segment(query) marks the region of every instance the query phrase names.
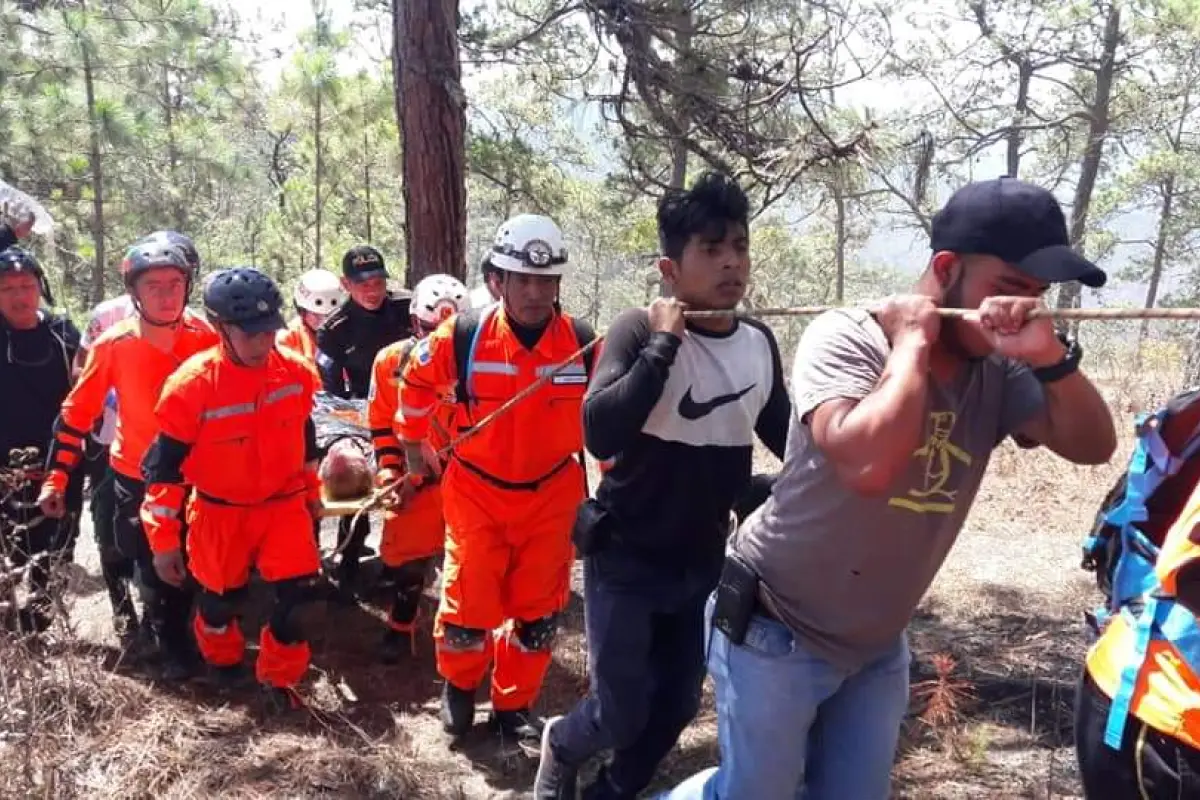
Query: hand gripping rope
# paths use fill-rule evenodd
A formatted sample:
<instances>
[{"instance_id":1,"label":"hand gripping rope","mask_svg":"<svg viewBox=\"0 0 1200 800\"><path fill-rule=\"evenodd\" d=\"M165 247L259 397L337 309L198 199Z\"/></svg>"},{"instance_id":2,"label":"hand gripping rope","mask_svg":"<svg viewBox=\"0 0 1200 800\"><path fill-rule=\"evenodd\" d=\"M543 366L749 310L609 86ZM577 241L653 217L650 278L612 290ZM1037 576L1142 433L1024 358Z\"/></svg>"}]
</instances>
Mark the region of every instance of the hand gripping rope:
<instances>
[{"instance_id":1,"label":"hand gripping rope","mask_svg":"<svg viewBox=\"0 0 1200 800\"><path fill-rule=\"evenodd\" d=\"M1029 319L1048 318L1070 320L1108 321L1161 319L1166 320L1200 320L1200 308L1075 308L1061 309L1040 307L1030 311ZM482 419L474 426L461 434L436 453L442 458L551 381L553 377L581 358L605 338L600 334ZM692 319L717 318L738 315L757 317L790 317L813 316L847 306L797 306L793 307L765 308L748 311L725 310L685 311L684 316ZM343 505L325 509L324 516L353 516L352 524L356 524L361 515L384 506L408 478L406 472L394 481L377 489L358 505ZM976 309L937 308L940 317L955 319L975 319L978 313Z\"/></svg>"}]
</instances>

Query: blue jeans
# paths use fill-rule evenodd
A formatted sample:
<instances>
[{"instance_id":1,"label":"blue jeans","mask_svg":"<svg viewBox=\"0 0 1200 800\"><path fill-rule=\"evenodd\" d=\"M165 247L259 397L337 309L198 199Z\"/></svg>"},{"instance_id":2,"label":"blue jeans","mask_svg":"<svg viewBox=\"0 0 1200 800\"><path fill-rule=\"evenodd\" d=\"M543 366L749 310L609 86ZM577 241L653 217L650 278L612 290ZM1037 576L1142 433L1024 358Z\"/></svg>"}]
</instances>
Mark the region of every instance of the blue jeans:
<instances>
[{"instance_id":1,"label":"blue jeans","mask_svg":"<svg viewBox=\"0 0 1200 800\"><path fill-rule=\"evenodd\" d=\"M807 651L787 627L760 614L753 617L742 646L734 646L722 633L711 627L712 597L706 608L709 649L708 667L716 689L721 765L692 776L659 800L852 800L886 800L890 792L890 776L900 728L907 706L910 655L904 634L888 652L854 672L842 669Z\"/></svg>"}]
</instances>

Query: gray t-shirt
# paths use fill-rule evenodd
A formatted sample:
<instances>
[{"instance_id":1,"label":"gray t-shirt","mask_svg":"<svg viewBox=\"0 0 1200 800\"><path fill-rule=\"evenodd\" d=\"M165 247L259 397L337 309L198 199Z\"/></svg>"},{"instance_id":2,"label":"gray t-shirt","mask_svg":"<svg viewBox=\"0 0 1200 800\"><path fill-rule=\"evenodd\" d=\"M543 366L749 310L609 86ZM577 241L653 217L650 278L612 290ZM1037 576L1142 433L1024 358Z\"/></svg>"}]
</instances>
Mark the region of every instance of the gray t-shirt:
<instances>
[{"instance_id":1,"label":"gray t-shirt","mask_svg":"<svg viewBox=\"0 0 1200 800\"><path fill-rule=\"evenodd\" d=\"M834 310L815 319L802 336L795 358L792 385L794 409L783 467L770 499L744 523L730 545L755 568L762 580L761 600L800 636L806 648L842 667L857 668L885 651L903 631L961 529L994 447L1044 405L1043 389L1027 367L995 356L968 366L952 388L931 381L924 434L908 468L886 493L876 496L857 495L840 481L834 468L814 442L806 418L820 404L838 398L862 399L875 389L891 350L883 330L869 314L860 310Z\"/></svg>"}]
</instances>

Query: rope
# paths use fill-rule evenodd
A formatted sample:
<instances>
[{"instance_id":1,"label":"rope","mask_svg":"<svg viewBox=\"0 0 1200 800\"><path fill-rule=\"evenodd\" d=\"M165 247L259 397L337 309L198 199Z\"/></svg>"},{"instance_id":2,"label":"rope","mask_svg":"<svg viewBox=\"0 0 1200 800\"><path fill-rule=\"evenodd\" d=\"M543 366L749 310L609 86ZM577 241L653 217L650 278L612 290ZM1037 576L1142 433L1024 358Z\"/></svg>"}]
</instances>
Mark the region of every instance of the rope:
<instances>
[{"instance_id":1,"label":"rope","mask_svg":"<svg viewBox=\"0 0 1200 800\"><path fill-rule=\"evenodd\" d=\"M1200 320L1200 308L1121 308L1117 307L1097 308L1068 308L1064 309L1040 307L1032 310L1028 318L1045 318L1079 320L1097 320L1101 321L1162 319L1171 320ZM796 306L755 309L747 312L728 310L685 311L685 316L693 319L729 317L739 314L754 317L783 317L816 316L831 310L857 308L869 310L869 306ZM946 318L973 318L978 314L976 309L938 308L939 315Z\"/></svg>"},{"instance_id":2,"label":"rope","mask_svg":"<svg viewBox=\"0 0 1200 800\"><path fill-rule=\"evenodd\" d=\"M1038 307L1031 311L1029 318L1043 318L1102 321L1157 319L1178 320L1200 320L1200 308L1062 308ZM597 337L529 385L437 452L439 458L446 457L461 444L474 436L552 380L555 376L582 357L603 340L603 334ZM709 319L743 315L755 317L792 317L815 316L841 308L871 308L866 306L795 306L762 308L748 311L732 310L690 310L684 312L685 317L692 319ZM351 523L352 528L363 514L380 507L400 488L409 475L405 472L396 480L377 489L357 508ZM940 317L956 319L968 319L976 317L978 310L946 307L937 309ZM343 548L337 548L335 555L340 553Z\"/></svg>"},{"instance_id":3,"label":"rope","mask_svg":"<svg viewBox=\"0 0 1200 800\"><path fill-rule=\"evenodd\" d=\"M509 412L522 401L549 383L557 375L583 357L602 341L603 335L597 335L595 338L535 380L473 426L462 433L437 452L438 459L449 456L460 444L472 438L497 419ZM358 508L351 521L351 529L355 526L362 515L383 505L403 484L409 478L408 473L404 472L395 480L375 490ZM343 548L339 547L334 554L339 554Z\"/></svg>"}]
</instances>

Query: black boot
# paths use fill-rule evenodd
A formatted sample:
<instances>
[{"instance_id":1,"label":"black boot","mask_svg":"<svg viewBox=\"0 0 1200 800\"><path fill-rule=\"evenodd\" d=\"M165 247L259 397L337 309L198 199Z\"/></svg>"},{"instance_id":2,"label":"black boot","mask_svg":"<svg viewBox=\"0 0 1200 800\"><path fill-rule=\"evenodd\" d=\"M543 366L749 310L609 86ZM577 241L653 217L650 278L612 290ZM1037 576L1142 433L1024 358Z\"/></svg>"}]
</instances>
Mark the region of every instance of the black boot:
<instances>
[{"instance_id":1,"label":"black boot","mask_svg":"<svg viewBox=\"0 0 1200 800\"><path fill-rule=\"evenodd\" d=\"M475 690L462 689L446 681L442 697L441 718L444 730L449 734L456 737L464 736L473 726L475 711Z\"/></svg>"},{"instance_id":2,"label":"black boot","mask_svg":"<svg viewBox=\"0 0 1200 800\"><path fill-rule=\"evenodd\" d=\"M391 591L392 602L389 614L391 629L385 634L380 650L383 663L393 664L406 654L415 655L415 623L417 618L427 570L427 560L421 560L395 567L385 567L384 578L392 581Z\"/></svg>"},{"instance_id":3,"label":"black boot","mask_svg":"<svg viewBox=\"0 0 1200 800\"><path fill-rule=\"evenodd\" d=\"M514 738L518 744L535 750L540 747L543 734L543 722L528 709L515 709L517 710L494 711L491 716L491 725L498 730L502 737Z\"/></svg>"},{"instance_id":4,"label":"black boot","mask_svg":"<svg viewBox=\"0 0 1200 800\"><path fill-rule=\"evenodd\" d=\"M190 597L182 592L166 590L156 593L151 613L161 653L162 677L167 682L183 682L196 675L199 670L201 660L188 623L190 608Z\"/></svg>"},{"instance_id":5,"label":"black boot","mask_svg":"<svg viewBox=\"0 0 1200 800\"><path fill-rule=\"evenodd\" d=\"M565 764L554 755L550 742L551 730L563 717L559 716L548 720L544 725L541 741L540 758L533 791L534 800L575 800L577 785L577 768Z\"/></svg>"}]
</instances>

